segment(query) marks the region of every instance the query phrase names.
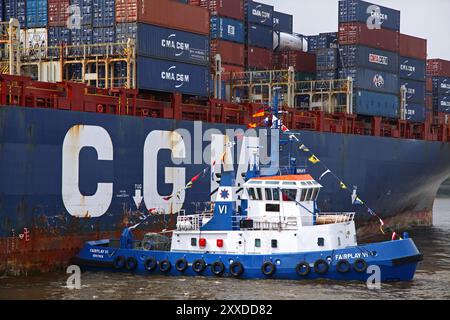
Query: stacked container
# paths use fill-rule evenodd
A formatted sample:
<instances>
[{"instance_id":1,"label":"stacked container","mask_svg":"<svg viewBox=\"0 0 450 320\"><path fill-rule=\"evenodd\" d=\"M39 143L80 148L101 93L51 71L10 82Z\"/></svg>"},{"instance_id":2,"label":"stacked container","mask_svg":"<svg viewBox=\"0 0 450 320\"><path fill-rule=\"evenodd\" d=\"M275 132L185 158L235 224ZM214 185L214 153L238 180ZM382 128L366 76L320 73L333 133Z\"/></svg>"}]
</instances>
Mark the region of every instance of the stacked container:
<instances>
[{"instance_id":1,"label":"stacked container","mask_svg":"<svg viewBox=\"0 0 450 320\"><path fill-rule=\"evenodd\" d=\"M69 10L70 0L48 0L48 46L53 47L63 44L67 45L71 43L70 37L71 33L68 27L69 21Z\"/></svg>"},{"instance_id":2,"label":"stacked container","mask_svg":"<svg viewBox=\"0 0 450 320\"><path fill-rule=\"evenodd\" d=\"M427 61L426 71L427 77L426 81L427 95L428 101L426 106L431 106L433 111L434 115L442 114L450 114L450 62L442 59L431 59Z\"/></svg>"},{"instance_id":3,"label":"stacked container","mask_svg":"<svg viewBox=\"0 0 450 320\"><path fill-rule=\"evenodd\" d=\"M426 118L426 99L425 76L427 52L427 40L401 34L400 37L400 61L399 66L400 86L404 86L406 89L406 100L405 109L406 119L412 122L424 122Z\"/></svg>"},{"instance_id":4,"label":"stacked container","mask_svg":"<svg viewBox=\"0 0 450 320\"><path fill-rule=\"evenodd\" d=\"M399 117L399 77L398 60L400 32L400 12L392 9L357 0L341 0L339 4L339 45L340 59L339 78L352 77L354 82L354 109L358 114L394 118Z\"/></svg>"},{"instance_id":5,"label":"stacked container","mask_svg":"<svg viewBox=\"0 0 450 320\"><path fill-rule=\"evenodd\" d=\"M274 11L273 6L260 3L249 0L245 0L245 17L246 39L246 65L248 70L267 70L273 68L273 33Z\"/></svg>"},{"instance_id":6,"label":"stacked container","mask_svg":"<svg viewBox=\"0 0 450 320\"><path fill-rule=\"evenodd\" d=\"M12 18L14 18L18 19L21 28L25 28L26 26L26 4L27 0L3 0L3 14L2 16L4 21L8 21Z\"/></svg>"}]
</instances>

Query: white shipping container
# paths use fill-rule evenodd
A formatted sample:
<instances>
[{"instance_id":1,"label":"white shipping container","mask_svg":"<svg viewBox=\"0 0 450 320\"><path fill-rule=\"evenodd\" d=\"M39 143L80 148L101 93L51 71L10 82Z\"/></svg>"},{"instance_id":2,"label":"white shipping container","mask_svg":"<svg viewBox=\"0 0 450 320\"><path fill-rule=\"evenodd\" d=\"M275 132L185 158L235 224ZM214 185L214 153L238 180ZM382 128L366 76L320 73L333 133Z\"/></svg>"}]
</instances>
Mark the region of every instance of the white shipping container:
<instances>
[{"instance_id":1,"label":"white shipping container","mask_svg":"<svg viewBox=\"0 0 450 320\"><path fill-rule=\"evenodd\" d=\"M23 51L26 56L37 57L44 57L46 53L46 49L48 44L48 34L46 28L33 28L31 29L21 29L20 33L20 37L21 47L25 50Z\"/></svg>"}]
</instances>

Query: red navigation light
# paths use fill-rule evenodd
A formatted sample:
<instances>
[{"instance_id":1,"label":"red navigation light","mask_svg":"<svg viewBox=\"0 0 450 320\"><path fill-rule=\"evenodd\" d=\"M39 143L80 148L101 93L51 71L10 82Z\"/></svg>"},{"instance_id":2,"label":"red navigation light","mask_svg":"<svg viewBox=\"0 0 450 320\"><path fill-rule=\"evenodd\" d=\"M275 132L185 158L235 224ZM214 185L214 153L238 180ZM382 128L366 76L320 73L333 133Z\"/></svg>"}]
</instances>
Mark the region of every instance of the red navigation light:
<instances>
[{"instance_id":1,"label":"red navigation light","mask_svg":"<svg viewBox=\"0 0 450 320\"><path fill-rule=\"evenodd\" d=\"M217 239L217 247L222 248L223 246L223 239Z\"/></svg>"},{"instance_id":2,"label":"red navigation light","mask_svg":"<svg viewBox=\"0 0 450 320\"><path fill-rule=\"evenodd\" d=\"M199 246L201 247L205 247L206 245L206 239L204 238L200 238L199 241Z\"/></svg>"}]
</instances>

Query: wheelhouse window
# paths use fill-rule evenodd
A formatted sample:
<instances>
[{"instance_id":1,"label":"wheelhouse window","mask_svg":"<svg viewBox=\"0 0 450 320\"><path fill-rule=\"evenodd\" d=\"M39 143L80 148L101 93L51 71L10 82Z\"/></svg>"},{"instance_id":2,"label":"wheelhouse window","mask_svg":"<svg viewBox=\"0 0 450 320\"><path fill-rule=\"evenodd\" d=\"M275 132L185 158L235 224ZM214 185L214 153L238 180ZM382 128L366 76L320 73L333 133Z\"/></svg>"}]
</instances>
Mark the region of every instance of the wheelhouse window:
<instances>
[{"instance_id":1,"label":"wheelhouse window","mask_svg":"<svg viewBox=\"0 0 450 320\"><path fill-rule=\"evenodd\" d=\"M310 188L305 190L307 190L306 198L305 196L306 200L306 201L310 201L311 200L312 190L314 190Z\"/></svg>"},{"instance_id":2,"label":"wheelhouse window","mask_svg":"<svg viewBox=\"0 0 450 320\"><path fill-rule=\"evenodd\" d=\"M277 188L278 189L273 189L273 199L274 201L278 201L280 200L279 189Z\"/></svg>"},{"instance_id":3,"label":"wheelhouse window","mask_svg":"<svg viewBox=\"0 0 450 320\"><path fill-rule=\"evenodd\" d=\"M265 188L265 194L266 200L271 201L272 201L272 190L269 188Z\"/></svg>"},{"instance_id":4,"label":"wheelhouse window","mask_svg":"<svg viewBox=\"0 0 450 320\"><path fill-rule=\"evenodd\" d=\"M296 201L297 190L295 189L283 189L282 191L283 201Z\"/></svg>"},{"instance_id":5,"label":"wheelhouse window","mask_svg":"<svg viewBox=\"0 0 450 320\"><path fill-rule=\"evenodd\" d=\"M307 189L302 189L301 191L301 195L300 200L301 202L306 201L306 197Z\"/></svg>"},{"instance_id":6,"label":"wheelhouse window","mask_svg":"<svg viewBox=\"0 0 450 320\"><path fill-rule=\"evenodd\" d=\"M256 197L254 188L248 188L248 192L250 200L256 200Z\"/></svg>"},{"instance_id":7,"label":"wheelhouse window","mask_svg":"<svg viewBox=\"0 0 450 320\"><path fill-rule=\"evenodd\" d=\"M256 188L256 200L263 200L262 193L262 192L261 188Z\"/></svg>"},{"instance_id":8,"label":"wheelhouse window","mask_svg":"<svg viewBox=\"0 0 450 320\"><path fill-rule=\"evenodd\" d=\"M312 193L311 200L314 201L316 200L318 195L319 189L320 188L314 188Z\"/></svg>"},{"instance_id":9,"label":"wheelhouse window","mask_svg":"<svg viewBox=\"0 0 450 320\"><path fill-rule=\"evenodd\" d=\"M280 212L280 205L278 204L266 204L266 211L269 212Z\"/></svg>"}]
</instances>

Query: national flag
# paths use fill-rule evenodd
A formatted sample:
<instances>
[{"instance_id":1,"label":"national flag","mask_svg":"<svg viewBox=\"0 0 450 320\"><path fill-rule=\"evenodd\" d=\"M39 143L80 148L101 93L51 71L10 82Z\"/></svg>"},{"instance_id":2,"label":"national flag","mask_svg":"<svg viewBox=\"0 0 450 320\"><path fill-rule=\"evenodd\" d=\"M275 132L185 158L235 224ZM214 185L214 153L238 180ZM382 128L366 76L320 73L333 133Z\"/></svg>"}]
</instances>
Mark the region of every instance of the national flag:
<instances>
[{"instance_id":1,"label":"national flag","mask_svg":"<svg viewBox=\"0 0 450 320\"><path fill-rule=\"evenodd\" d=\"M256 128L257 126L257 124L255 123L251 123L247 125L249 127L247 128L253 129L251 128Z\"/></svg>"},{"instance_id":2,"label":"national flag","mask_svg":"<svg viewBox=\"0 0 450 320\"><path fill-rule=\"evenodd\" d=\"M319 178L320 181L326 174L331 173L331 169L330 171L329 169L325 171Z\"/></svg>"},{"instance_id":3,"label":"national flag","mask_svg":"<svg viewBox=\"0 0 450 320\"><path fill-rule=\"evenodd\" d=\"M303 143L299 148L299 149L304 151L305 152L309 152L309 150Z\"/></svg>"},{"instance_id":4,"label":"national flag","mask_svg":"<svg viewBox=\"0 0 450 320\"><path fill-rule=\"evenodd\" d=\"M254 113L252 117L255 118L259 117L263 117L265 114L265 110L263 109L258 110L255 114Z\"/></svg>"},{"instance_id":5,"label":"national flag","mask_svg":"<svg viewBox=\"0 0 450 320\"><path fill-rule=\"evenodd\" d=\"M314 164L318 163L319 162L321 161L314 155L312 155L309 159L310 162Z\"/></svg>"},{"instance_id":6,"label":"national flag","mask_svg":"<svg viewBox=\"0 0 450 320\"><path fill-rule=\"evenodd\" d=\"M190 181L192 183L196 182L200 177L202 174L206 172L206 168L202 173L200 173L193 177Z\"/></svg>"},{"instance_id":7,"label":"national flag","mask_svg":"<svg viewBox=\"0 0 450 320\"><path fill-rule=\"evenodd\" d=\"M355 199L354 204L361 205L365 203L358 197L356 197L356 201Z\"/></svg>"},{"instance_id":8,"label":"national flag","mask_svg":"<svg viewBox=\"0 0 450 320\"><path fill-rule=\"evenodd\" d=\"M340 185L341 189L347 189L347 186L342 182L340 182Z\"/></svg>"},{"instance_id":9,"label":"national flag","mask_svg":"<svg viewBox=\"0 0 450 320\"><path fill-rule=\"evenodd\" d=\"M281 130L284 132L291 131L284 125L282 125Z\"/></svg>"}]
</instances>

